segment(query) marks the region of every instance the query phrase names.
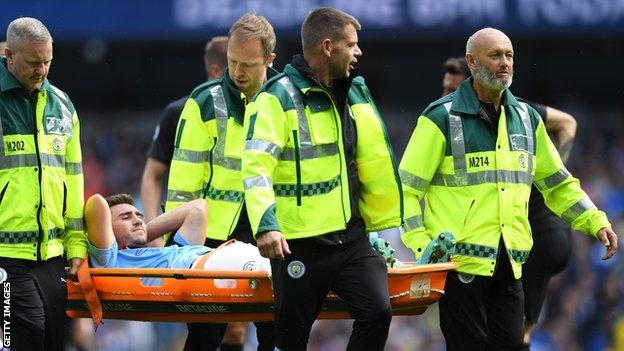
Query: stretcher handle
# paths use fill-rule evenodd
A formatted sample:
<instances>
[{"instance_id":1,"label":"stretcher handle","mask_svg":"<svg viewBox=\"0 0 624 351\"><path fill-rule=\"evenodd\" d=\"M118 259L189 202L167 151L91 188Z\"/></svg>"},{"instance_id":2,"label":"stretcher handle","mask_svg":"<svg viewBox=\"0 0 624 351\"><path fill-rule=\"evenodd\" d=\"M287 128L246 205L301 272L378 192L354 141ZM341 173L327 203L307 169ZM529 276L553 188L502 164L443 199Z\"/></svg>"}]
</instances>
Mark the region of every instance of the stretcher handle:
<instances>
[{"instance_id":1,"label":"stretcher handle","mask_svg":"<svg viewBox=\"0 0 624 351\"><path fill-rule=\"evenodd\" d=\"M168 278L183 279L194 278L217 279L270 279L267 271L213 271L193 269L172 269L150 268L143 268L139 269L133 268L91 268L90 271L92 277L102 276L129 277L147 277Z\"/></svg>"},{"instance_id":2,"label":"stretcher handle","mask_svg":"<svg viewBox=\"0 0 624 351\"><path fill-rule=\"evenodd\" d=\"M452 262L447 262L445 263L423 264L406 263L406 266L399 267L395 268L388 268L388 276L394 276L407 274L418 273L429 273L443 271L448 271L456 269L456 264Z\"/></svg>"}]
</instances>

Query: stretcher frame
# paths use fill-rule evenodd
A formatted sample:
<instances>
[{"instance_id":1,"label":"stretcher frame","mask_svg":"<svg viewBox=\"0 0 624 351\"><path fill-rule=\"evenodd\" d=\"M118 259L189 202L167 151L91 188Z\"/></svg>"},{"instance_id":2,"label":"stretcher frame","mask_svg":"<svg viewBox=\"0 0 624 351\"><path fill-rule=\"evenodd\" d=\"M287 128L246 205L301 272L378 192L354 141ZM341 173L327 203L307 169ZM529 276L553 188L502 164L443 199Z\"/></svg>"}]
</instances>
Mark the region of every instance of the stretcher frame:
<instances>
[{"instance_id":1,"label":"stretcher frame","mask_svg":"<svg viewBox=\"0 0 624 351\"><path fill-rule=\"evenodd\" d=\"M274 316L273 298L271 281L266 272L234 271L208 271L192 269L176 269L88 268L101 307L102 317L108 319L179 322L220 322L271 321ZM420 315L443 295L447 272L455 268L455 263L437 263L422 265L407 264L404 268L388 268L388 281L389 295L394 315ZM68 303L67 314L74 318L91 318L92 313L80 283L68 280ZM319 315L318 319L350 319L346 303L330 291Z\"/></svg>"}]
</instances>

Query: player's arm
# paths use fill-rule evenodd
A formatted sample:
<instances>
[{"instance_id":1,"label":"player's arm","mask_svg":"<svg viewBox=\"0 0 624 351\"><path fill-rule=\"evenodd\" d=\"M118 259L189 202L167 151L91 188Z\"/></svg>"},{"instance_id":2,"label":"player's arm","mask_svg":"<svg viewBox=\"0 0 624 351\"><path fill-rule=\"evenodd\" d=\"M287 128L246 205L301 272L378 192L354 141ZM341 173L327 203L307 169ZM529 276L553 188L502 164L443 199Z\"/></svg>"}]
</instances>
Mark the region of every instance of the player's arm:
<instances>
[{"instance_id":1,"label":"player's arm","mask_svg":"<svg viewBox=\"0 0 624 351\"><path fill-rule=\"evenodd\" d=\"M203 245L205 240L205 236L207 217L207 207L204 199L196 199L173 209L151 220L147 225L148 242L162 237L165 233L176 231L183 236L186 243L193 245Z\"/></svg>"},{"instance_id":2,"label":"player's arm","mask_svg":"<svg viewBox=\"0 0 624 351\"><path fill-rule=\"evenodd\" d=\"M563 162L566 162L569 157L576 132L577 126L577 122L573 116L563 111L547 106L546 107L546 130L556 138L555 146L556 145Z\"/></svg>"},{"instance_id":3,"label":"player's arm","mask_svg":"<svg viewBox=\"0 0 624 351\"><path fill-rule=\"evenodd\" d=\"M107 249L112 246L115 239L112 227L112 219L110 209L105 199L101 195L97 194L90 197L85 204L84 213L89 242L94 246L100 249Z\"/></svg>"}]
</instances>

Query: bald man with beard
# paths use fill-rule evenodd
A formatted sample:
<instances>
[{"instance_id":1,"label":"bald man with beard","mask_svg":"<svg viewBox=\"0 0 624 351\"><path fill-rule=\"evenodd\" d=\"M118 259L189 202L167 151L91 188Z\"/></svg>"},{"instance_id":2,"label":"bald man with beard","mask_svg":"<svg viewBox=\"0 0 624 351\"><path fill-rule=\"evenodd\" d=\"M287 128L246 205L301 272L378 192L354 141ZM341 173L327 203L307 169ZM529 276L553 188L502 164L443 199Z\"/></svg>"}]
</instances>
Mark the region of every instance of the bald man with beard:
<instances>
[{"instance_id":1,"label":"bald man with beard","mask_svg":"<svg viewBox=\"0 0 624 351\"><path fill-rule=\"evenodd\" d=\"M400 165L405 207L404 243L413 250L417 258L423 253L434 235L447 230L453 233L456 239L456 249L452 260L457 264L457 270L448 274L444 294L440 301L440 323L448 350L521 350L523 339L523 310L522 267L532 247L531 231L527 216L527 209L532 183L543 195L547 206L576 230L600 240L606 247L605 259L612 257L617 250L617 238L605 214L598 210L581 188L579 182L568 172L550 139L539 113L527 103L517 99L509 90L513 80L514 50L510 39L501 31L491 28L484 28L471 35L466 44L466 61L473 77L461 83L456 91L430 104L421 115ZM419 201L426 197L424 223L421 216Z\"/></svg>"}]
</instances>

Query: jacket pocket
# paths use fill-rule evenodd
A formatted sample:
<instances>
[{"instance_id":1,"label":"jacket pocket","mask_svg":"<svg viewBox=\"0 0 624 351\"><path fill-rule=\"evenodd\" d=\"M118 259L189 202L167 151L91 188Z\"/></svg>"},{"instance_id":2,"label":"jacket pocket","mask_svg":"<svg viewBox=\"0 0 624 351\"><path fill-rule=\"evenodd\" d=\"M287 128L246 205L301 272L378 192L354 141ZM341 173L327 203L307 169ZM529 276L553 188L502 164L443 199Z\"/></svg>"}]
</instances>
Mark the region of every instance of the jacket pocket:
<instances>
[{"instance_id":1,"label":"jacket pocket","mask_svg":"<svg viewBox=\"0 0 624 351\"><path fill-rule=\"evenodd\" d=\"M327 110L319 113L315 113L308 116L308 122L311 142L316 145L336 143L338 139L335 117L331 110Z\"/></svg>"},{"instance_id":2,"label":"jacket pocket","mask_svg":"<svg viewBox=\"0 0 624 351\"><path fill-rule=\"evenodd\" d=\"M0 204L2 204L3 199L8 188L10 181L7 181L7 182L0 192Z\"/></svg>"},{"instance_id":3,"label":"jacket pocket","mask_svg":"<svg viewBox=\"0 0 624 351\"><path fill-rule=\"evenodd\" d=\"M67 202L67 187L65 182L63 182L63 195L62 212L64 218L66 216Z\"/></svg>"},{"instance_id":4,"label":"jacket pocket","mask_svg":"<svg viewBox=\"0 0 624 351\"><path fill-rule=\"evenodd\" d=\"M473 209L475 206L476 199L472 199L471 203L467 211L463 222L461 231L462 235L465 235L465 231L467 223L473 211Z\"/></svg>"}]
</instances>

